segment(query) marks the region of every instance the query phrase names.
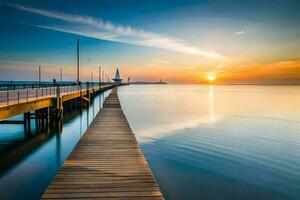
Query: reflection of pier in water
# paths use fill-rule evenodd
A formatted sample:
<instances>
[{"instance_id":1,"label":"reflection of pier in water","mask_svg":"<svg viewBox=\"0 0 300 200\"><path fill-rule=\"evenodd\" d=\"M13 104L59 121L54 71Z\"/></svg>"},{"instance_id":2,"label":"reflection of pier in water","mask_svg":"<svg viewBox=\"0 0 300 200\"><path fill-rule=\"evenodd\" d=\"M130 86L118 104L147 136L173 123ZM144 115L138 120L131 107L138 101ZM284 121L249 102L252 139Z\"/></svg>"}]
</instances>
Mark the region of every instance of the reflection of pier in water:
<instances>
[{"instance_id":1,"label":"reflection of pier in water","mask_svg":"<svg viewBox=\"0 0 300 200\"><path fill-rule=\"evenodd\" d=\"M89 115L90 115L89 110L92 109L95 113L95 107L98 102L94 102L95 95L91 100L91 104L79 104L73 101L69 103L64 106L64 111L63 117L58 127L54 124L49 124L49 126L36 126L36 122L32 124L35 125L31 127L30 131L24 131L24 140L21 142L17 142L18 144L14 145L13 149L9 148L2 152L2 156L0 158L0 178L8 169L12 169L16 165L26 159L37 150L44 144L48 141L54 137L56 138L56 164L58 168L61 165L63 161L60 157L61 157L60 149L61 149L61 134L64 123L69 123L75 119L75 118L79 117L80 121L80 137L83 131L82 123L84 111L86 114L86 118L83 118L87 121L86 127L88 127L90 122ZM14 123L9 123L6 122L2 124L19 125L24 123L20 120L11 120L7 122L12 122ZM99 109L101 106L102 98L104 98L104 94L103 92L96 96L99 98ZM36 119L31 118L31 122Z\"/></svg>"}]
</instances>

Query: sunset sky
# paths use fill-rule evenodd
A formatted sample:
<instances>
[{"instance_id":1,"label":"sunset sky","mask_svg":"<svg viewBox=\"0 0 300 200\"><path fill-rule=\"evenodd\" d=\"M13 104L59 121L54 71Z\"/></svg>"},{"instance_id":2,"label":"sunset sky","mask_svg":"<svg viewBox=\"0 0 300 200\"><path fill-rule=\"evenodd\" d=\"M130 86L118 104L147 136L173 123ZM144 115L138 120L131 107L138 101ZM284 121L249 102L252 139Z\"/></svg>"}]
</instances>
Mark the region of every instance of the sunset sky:
<instances>
[{"instance_id":1,"label":"sunset sky","mask_svg":"<svg viewBox=\"0 0 300 200\"><path fill-rule=\"evenodd\" d=\"M14 1L0 1L0 80L37 80L37 69L41 64L43 80L59 79L60 68L63 68L64 80L76 81L76 39L79 38L81 43L81 80L90 80L90 75L92 70L97 80L98 66L102 66L105 71L112 76L118 66L123 79L155 81L162 79L170 83L274 83L278 84L295 83L300 83L300 0L240 0L186 0L182 1L164 0L106 0L102 1L88 0L63 1L59 0L16 0Z\"/></svg>"}]
</instances>

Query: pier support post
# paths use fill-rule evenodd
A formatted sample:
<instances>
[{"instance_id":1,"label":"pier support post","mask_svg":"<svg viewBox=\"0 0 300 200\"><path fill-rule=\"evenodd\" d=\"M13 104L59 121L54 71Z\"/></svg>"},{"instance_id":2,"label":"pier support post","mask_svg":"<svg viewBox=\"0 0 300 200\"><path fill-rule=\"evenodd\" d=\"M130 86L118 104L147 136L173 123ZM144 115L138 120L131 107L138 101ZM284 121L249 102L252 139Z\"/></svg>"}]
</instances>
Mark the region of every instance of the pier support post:
<instances>
[{"instance_id":1,"label":"pier support post","mask_svg":"<svg viewBox=\"0 0 300 200\"><path fill-rule=\"evenodd\" d=\"M42 130L46 129L45 128L45 112L46 112L44 108L41 112L41 116Z\"/></svg>"},{"instance_id":2,"label":"pier support post","mask_svg":"<svg viewBox=\"0 0 300 200\"><path fill-rule=\"evenodd\" d=\"M31 132L31 121L30 112L26 112L28 113L24 113L24 129L25 135L29 136Z\"/></svg>"},{"instance_id":3,"label":"pier support post","mask_svg":"<svg viewBox=\"0 0 300 200\"><path fill-rule=\"evenodd\" d=\"M30 114L32 113L28 112L27 115L28 128L29 134L31 131L31 118Z\"/></svg>"},{"instance_id":4,"label":"pier support post","mask_svg":"<svg viewBox=\"0 0 300 200\"><path fill-rule=\"evenodd\" d=\"M24 126L24 131L26 134L27 130L27 113L25 113L23 114Z\"/></svg>"},{"instance_id":5,"label":"pier support post","mask_svg":"<svg viewBox=\"0 0 300 200\"><path fill-rule=\"evenodd\" d=\"M49 108L45 108L47 109L46 112L47 112L46 115L47 116L46 121L46 126L49 127L50 115L50 107L47 107Z\"/></svg>"},{"instance_id":6,"label":"pier support post","mask_svg":"<svg viewBox=\"0 0 300 200\"><path fill-rule=\"evenodd\" d=\"M35 110L34 114L35 112L35 119L36 129L38 130L40 126L38 125L40 125L39 122L39 111L37 110Z\"/></svg>"}]
</instances>

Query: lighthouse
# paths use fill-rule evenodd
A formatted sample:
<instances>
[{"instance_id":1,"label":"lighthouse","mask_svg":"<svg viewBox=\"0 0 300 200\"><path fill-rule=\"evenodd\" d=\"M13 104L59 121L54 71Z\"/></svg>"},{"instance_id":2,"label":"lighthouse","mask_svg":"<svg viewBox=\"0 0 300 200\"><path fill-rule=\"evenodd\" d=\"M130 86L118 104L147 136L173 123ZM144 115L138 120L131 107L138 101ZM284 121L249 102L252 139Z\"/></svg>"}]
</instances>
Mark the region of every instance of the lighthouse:
<instances>
[{"instance_id":1,"label":"lighthouse","mask_svg":"<svg viewBox=\"0 0 300 200\"><path fill-rule=\"evenodd\" d=\"M115 78L112 80L117 84L121 84L122 80L120 77L120 74L118 69L118 67L116 71Z\"/></svg>"}]
</instances>

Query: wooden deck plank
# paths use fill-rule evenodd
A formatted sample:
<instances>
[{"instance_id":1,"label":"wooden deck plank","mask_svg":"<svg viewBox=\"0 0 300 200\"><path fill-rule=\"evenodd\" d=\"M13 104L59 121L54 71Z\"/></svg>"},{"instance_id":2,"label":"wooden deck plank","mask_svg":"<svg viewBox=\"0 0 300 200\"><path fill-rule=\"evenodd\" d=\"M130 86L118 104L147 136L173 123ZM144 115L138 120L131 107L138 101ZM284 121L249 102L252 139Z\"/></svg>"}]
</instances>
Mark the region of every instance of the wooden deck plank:
<instances>
[{"instance_id":1,"label":"wooden deck plank","mask_svg":"<svg viewBox=\"0 0 300 200\"><path fill-rule=\"evenodd\" d=\"M164 199L140 148L123 112L120 105L117 93L117 89L113 89L112 93L106 98L103 108L98 114L69 157L65 162L63 166L41 198L43 199L136 199Z\"/></svg>"}]
</instances>

